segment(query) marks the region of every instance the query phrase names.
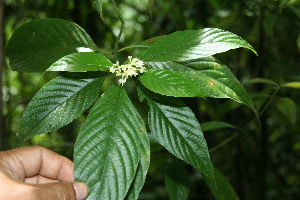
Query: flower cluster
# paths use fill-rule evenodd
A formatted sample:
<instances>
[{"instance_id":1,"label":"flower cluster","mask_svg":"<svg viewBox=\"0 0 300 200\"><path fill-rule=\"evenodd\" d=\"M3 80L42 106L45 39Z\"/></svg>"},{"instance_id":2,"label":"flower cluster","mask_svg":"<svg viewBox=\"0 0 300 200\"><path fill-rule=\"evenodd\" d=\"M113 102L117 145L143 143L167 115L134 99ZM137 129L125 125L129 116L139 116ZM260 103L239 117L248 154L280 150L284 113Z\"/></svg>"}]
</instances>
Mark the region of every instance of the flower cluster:
<instances>
[{"instance_id":1,"label":"flower cluster","mask_svg":"<svg viewBox=\"0 0 300 200\"><path fill-rule=\"evenodd\" d=\"M125 83L128 77L136 76L140 73L144 73L146 69L144 66L144 62L136 58L132 58L132 56L128 56L129 62L126 64L120 65L118 61L113 66L109 68L109 70L111 73L115 73L117 77L120 77L118 81L119 84L123 86Z\"/></svg>"}]
</instances>

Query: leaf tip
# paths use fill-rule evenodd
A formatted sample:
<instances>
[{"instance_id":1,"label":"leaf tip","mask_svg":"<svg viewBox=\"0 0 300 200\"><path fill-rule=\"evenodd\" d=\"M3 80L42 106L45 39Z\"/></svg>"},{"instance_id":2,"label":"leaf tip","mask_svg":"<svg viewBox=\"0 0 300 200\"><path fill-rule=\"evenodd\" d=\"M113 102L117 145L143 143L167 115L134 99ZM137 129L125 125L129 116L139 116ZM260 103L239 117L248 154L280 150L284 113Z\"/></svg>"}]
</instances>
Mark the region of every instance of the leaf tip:
<instances>
[{"instance_id":1,"label":"leaf tip","mask_svg":"<svg viewBox=\"0 0 300 200\"><path fill-rule=\"evenodd\" d=\"M255 53L256 56L258 56L258 54L256 50L255 49L251 49L253 53Z\"/></svg>"}]
</instances>

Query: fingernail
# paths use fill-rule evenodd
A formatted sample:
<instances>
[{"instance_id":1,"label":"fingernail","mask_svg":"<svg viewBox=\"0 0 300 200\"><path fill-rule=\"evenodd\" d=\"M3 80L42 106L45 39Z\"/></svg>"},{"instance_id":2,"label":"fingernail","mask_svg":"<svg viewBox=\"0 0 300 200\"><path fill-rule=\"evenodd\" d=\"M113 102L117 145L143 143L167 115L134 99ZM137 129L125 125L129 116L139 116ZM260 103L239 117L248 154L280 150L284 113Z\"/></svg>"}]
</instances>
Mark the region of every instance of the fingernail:
<instances>
[{"instance_id":1,"label":"fingernail","mask_svg":"<svg viewBox=\"0 0 300 200\"><path fill-rule=\"evenodd\" d=\"M88 188L87 184L80 182L76 182L72 184L74 185L73 186L76 194L76 199L78 200L82 200L86 198L88 194Z\"/></svg>"}]
</instances>

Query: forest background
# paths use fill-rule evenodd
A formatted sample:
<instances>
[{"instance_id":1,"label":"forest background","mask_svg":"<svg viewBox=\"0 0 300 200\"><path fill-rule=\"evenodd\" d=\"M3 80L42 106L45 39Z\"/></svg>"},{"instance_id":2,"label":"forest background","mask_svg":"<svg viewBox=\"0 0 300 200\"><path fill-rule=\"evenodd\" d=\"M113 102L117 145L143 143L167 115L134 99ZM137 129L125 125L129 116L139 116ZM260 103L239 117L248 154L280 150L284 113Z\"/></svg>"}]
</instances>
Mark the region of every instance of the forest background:
<instances>
[{"instance_id":1,"label":"forest background","mask_svg":"<svg viewBox=\"0 0 300 200\"><path fill-rule=\"evenodd\" d=\"M217 57L228 65L250 94L259 113L261 125L258 122L250 109L230 100L219 99L183 98L189 107L194 111L199 122L203 124L202 128L210 150L212 161L228 178L235 189L240 199L251 200L267 200L275 199L294 200L300 197L300 123L299 119L300 79L300 0L157 0L124 0L116 1L125 22L125 30L119 44L120 48L160 35L165 35L179 30L194 29L209 27L220 28L237 34L250 43L258 51L258 56L246 50L241 49L227 52ZM104 20L101 20L90 0L0 0L0 80L1 85L0 116L0 150L10 149L22 113L33 96L42 86L58 74L18 73L11 70L5 54L5 47L14 30L21 25L34 19L47 17L65 19L76 23L83 27L98 45L104 49L113 49L121 24L112 5L108 0L103 3ZM154 142L151 145L151 163L146 182L139 199L168 199L168 194L164 185L165 165L170 155ZM22 145L41 145L72 159L74 142L80 127L88 112L74 122L54 133L36 136ZM187 182L190 189L189 199L213 199L199 172L188 166L184 166L189 174ZM120 56L126 57L134 53L129 50ZM137 101L132 93L132 101ZM141 112L146 109L141 106Z\"/></svg>"}]
</instances>

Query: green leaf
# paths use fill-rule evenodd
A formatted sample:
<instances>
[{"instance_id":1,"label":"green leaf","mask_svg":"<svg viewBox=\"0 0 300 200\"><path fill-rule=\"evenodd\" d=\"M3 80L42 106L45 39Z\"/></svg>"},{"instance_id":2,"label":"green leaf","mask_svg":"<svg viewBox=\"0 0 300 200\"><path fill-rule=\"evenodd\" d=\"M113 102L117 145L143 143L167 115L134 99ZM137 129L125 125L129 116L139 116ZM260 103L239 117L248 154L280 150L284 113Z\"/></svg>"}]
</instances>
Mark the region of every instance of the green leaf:
<instances>
[{"instance_id":1,"label":"green leaf","mask_svg":"<svg viewBox=\"0 0 300 200\"><path fill-rule=\"evenodd\" d=\"M87 183L90 191L87 200L102 199L124 199L135 177L136 173L141 157L141 146L146 141L141 142L141 135L146 133L143 121L128 97L124 88L119 86L114 85L105 91L105 92L91 110L84 124L83 124L76 142L74 151L75 177L76 181L81 181Z\"/></svg>"},{"instance_id":2,"label":"green leaf","mask_svg":"<svg viewBox=\"0 0 300 200\"><path fill-rule=\"evenodd\" d=\"M254 78L252 79L248 80L250 81L245 82L245 84L254 84L259 83L272 85L278 87L279 87L277 83L269 79L261 78Z\"/></svg>"},{"instance_id":3,"label":"green leaf","mask_svg":"<svg viewBox=\"0 0 300 200\"><path fill-rule=\"evenodd\" d=\"M206 177L204 177L204 181L205 181L216 200L239 200L239 198L236 193L229 181L224 174L216 168L214 168L215 175L216 179L217 186L216 188L212 181Z\"/></svg>"},{"instance_id":4,"label":"green leaf","mask_svg":"<svg viewBox=\"0 0 300 200\"><path fill-rule=\"evenodd\" d=\"M216 59L212 57L206 57L195 60L176 63L178 62L147 62L148 68L156 68L161 69L170 70L179 75L177 76L185 77L185 80L188 80L187 84L193 83L197 89L193 94L201 94L201 96L217 98L230 98L249 107L256 113L253 103L250 97L242 85L235 77L226 65L223 64ZM170 79L164 86L160 85L162 88L167 86L166 84L172 85L176 85ZM165 95L167 91L161 92L161 90L155 90L155 92ZM156 84L160 84L159 79ZM148 89L153 89L152 86Z\"/></svg>"},{"instance_id":5,"label":"green leaf","mask_svg":"<svg viewBox=\"0 0 300 200\"><path fill-rule=\"evenodd\" d=\"M205 132L212 131L225 128L238 129L239 129L238 127L234 126L231 124L225 122L217 121L211 121L209 122L201 123L202 131Z\"/></svg>"},{"instance_id":6,"label":"green leaf","mask_svg":"<svg viewBox=\"0 0 300 200\"><path fill-rule=\"evenodd\" d=\"M144 41L128 46L123 48L117 51L119 52L123 51L127 49L136 48L148 48L153 45L153 44L159 40L164 37L164 35L162 36L158 36Z\"/></svg>"},{"instance_id":7,"label":"green leaf","mask_svg":"<svg viewBox=\"0 0 300 200\"><path fill-rule=\"evenodd\" d=\"M104 19L102 9L103 0L93 0L94 4L95 4L96 8L97 9L100 16L103 21Z\"/></svg>"},{"instance_id":8,"label":"green leaf","mask_svg":"<svg viewBox=\"0 0 300 200\"><path fill-rule=\"evenodd\" d=\"M130 200L134 200L138 199L139 194L145 182L146 176L149 168L150 162L150 144L148 136L146 131L143 126L143 128L141 132L140 130L141 136L141 155L139 163L134 180L131 186L125 199ZM140 122L141 124L144 122Z\"/></svg>"},{"instance_id":9,"label":"green leaf","mask_svg":"<svg viewBox=\"0 0 300 200\"><path fill-rule=\"evenodd\" d=\"M289 119L292 124L295 124L297 115L297 107L295 103L292 99L285 97L281 97L283 98L278 98L276 105L280 112Z\"/></svg>"},{"instance_id":10,"label":"green leaf","mask_svg":"<svg viewBox=\"0 0 300 200\"><path fill-rule=\"evenodd\" d=\"M47 19L37 19L23 25L16 30L9 41L7 48L7 55L9 59L11 68L16 71L23 72L44 72L49 66L62 57L69 54L84 51L90 51L97 48L93 41L81 27L74 23L59 19L45 18Z\"/></svg>"},{"instance_id":11,"label":"green leaf","mask_svg":"<svg viewBox=\"0 0 300 200\"><path fill-rule=\"evenodd\" d=\"M114 66L113 65L107 58L100 54L92 52L82 52L78 53L75 53L65 56L54 63L46 70L49 71L64 71L75 72L94 71L108 71L110 66Z\"/></svg>"},{"instance_id":12,"label":"green leaf","mask_svg":"<svg viewBox=\"0 0 300 200\"><path fill-rule=\"evenodd\" d=\"M247 48L251 50L256 53L252 46L244 40L238 36L230 32L215 28L204 28L206 29L194 30L178 31L164 37L156 42L141 55L140 59L146 62L155 62L178 61L182 61L200 58L205 57L212 55L241 47Z\"/></svg>"},{"instance_id":13,"label":"green leaf","mask_svg":"<svg viewBox=\"0 0 300 200\"><path fill-rule=\"evenodd\" d=\"M44 86L32 99L28 105L22 116L16 138L15 143L18 144L35 135L54 131L70 123L86 110L89 107L93 104L99 93L103 84L105 77L105 73L70 73L63 76L55 78Z\"/></svg>"},{"instance_id":14,"label":"green leaf","mask_svg":"<svg viewBox=\"0 0 300 200\"><path fill-rule=\"evenodd\" d=\"M178 73L172 71L160 69L150 69L145 72L140 78L141 83L146 87L152 91L161 94L169 96L182 97L190 97L199 96L203 97L203 96L194 83L189 79L185 77Z\"/></svg>"},{"instance_id":15,"label":"green leaf","mask_svg":"<svg viewBox=\"0 0 300 200\"><path fill-rule=\"evenodd\" d=\"M300 82L289 82L284 84L283 83L282 87L287 87L296 89L300 89Z\"/></svg>"},{"instance_id":16,"label":"green leaf","mask_svg":"<svg viewBox=\"0 0 300 200\"><path fill-rule=\"evenodd\" d=\"M175 161L176 162L171 162L168 166L166 170L165 180L166 188L170 196L170 200L184 200L188 199L189 193L190 192L189 187L189 176L187 172L184 167L180 163Z\"/></svg>"},{"instance_id":17,"label":"green leaf","mask_svg":"<svg viewBox=\"0 0 300 200\"><path fill-rule=\"evenodd\" d=\"M184 104L180 99L172 97L167 97L151 93L143 87L143 91L146 96L150 109L148 118L151 131L156 140L170 152L180 159L190 164L213 180L214 180L214 174L206 142L200 127L200 125L196 119L194 114L191 109Z\"/></svg>"}]
</instances>

